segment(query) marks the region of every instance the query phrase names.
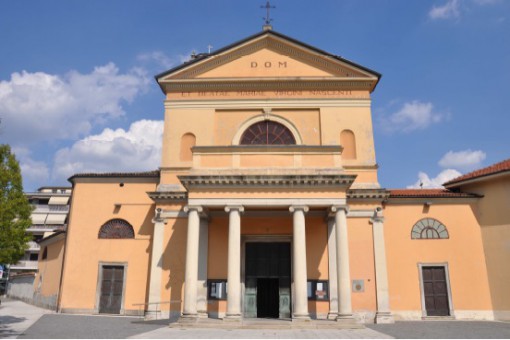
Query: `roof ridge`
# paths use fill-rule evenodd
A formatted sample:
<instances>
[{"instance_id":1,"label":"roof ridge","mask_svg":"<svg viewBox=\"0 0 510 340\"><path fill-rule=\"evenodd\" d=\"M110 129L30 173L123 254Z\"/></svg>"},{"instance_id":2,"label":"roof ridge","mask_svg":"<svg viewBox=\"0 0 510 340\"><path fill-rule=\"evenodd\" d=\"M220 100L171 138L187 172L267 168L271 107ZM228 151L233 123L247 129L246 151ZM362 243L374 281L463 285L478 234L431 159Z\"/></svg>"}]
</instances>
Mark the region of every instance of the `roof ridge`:
<instances>
[{"instance_id":1,"label":"roof ridge","mask_svg":"<svg viewBox=\"0 0 510 340\"><path fill-rule=\"evenodd\" d=\"M498 173L506 171L510 171L510 158L501 161L493 164L486 167L475 170L463 175L459 176L444 183L443 184L444 186L449 185L456 184L464 181L486 176L492 175Z\"/></svg>"}]
</instances>

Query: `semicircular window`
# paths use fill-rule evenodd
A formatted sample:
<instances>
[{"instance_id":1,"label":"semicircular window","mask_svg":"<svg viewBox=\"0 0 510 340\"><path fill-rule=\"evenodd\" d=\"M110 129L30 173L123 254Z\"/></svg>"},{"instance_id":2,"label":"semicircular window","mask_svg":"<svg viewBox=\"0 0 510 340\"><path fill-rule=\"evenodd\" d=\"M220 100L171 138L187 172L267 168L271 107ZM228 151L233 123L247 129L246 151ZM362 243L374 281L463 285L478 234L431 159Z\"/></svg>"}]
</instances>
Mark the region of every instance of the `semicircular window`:
<instances>
[{"instance_id":1,"label":"semicircular window","mask_svg":"<svg viewBox=\"0 0 510 340\"><path fill-rule=\"evenodd\" d=\"M295 138L290 130L282 124L272 121L266 120L254 124L247 128L240 139L240 145L292 145L296 144Z\"/></svg>"},{"instance_id":2,"label":"semicircular window","mask_svg":"<svg viewBox=\"0 0 510 340\"><path fill-rule=\"evenodd\" d=\"M132 226L126 221L121 219L112 219L105 223L100 229L98 236L98 238L103 239L130 239L134 238L134 230Z\"/></svg>"},{"instance_id":3,"label":"semicircular window","mask_svg":"<svg viewBox=\"0 0 510 340\"><path fill-rule=\"evenodd\" d=\"M411 234L411 239L448 239L449 235L446 226L437 220L432 218L425 218L420 220L413 226Z\"/></svg>"}]
</instances>

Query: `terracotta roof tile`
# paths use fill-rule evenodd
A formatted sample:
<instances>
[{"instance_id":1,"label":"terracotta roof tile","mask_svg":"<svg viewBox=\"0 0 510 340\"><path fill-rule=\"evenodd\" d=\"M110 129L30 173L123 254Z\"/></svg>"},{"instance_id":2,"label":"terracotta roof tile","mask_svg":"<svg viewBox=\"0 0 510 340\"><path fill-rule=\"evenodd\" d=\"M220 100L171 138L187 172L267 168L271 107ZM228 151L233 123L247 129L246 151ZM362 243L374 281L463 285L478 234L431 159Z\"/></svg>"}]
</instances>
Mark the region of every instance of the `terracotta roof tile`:
<instances>
[{"instance_id":1,"label":"terracotta roof tile","mask_svg":"<svg viewBox=\"0 0 510 340\"><path fill-rule=\"evenodd\" d=\"M75 174L68 179L69 182L76 178L88 178L93 177L91 178L124 177L154 177L156 178L160 176L160 170L154 170L153 171L139 172L122 172L100 173L83 173Z\"/></svg>"},{"instance_id":2,"label":"terracotta roof tile","mask_svg":"<svg viewBox=\"0 0 510 340\"><path fill-rule=\"evenodd\" d=\"M510 159L508 159L503 161L481 169L479 169L453 179L443 184L443 185L448 186L469 180L481 177L492 175L503 172L510 171Z\"/></svg>"},{"instance_id":3,"label":"terracotta roof tile","mask_svg":"<svg viewBox=\"0 0 510 340\"><path fill-rule=\"evenodd\" d=\"M390 198L460 198L481 197L478 195L469 193L455 192L445 189L389 189L390 193Z\"/></svg>"}]
</instances>

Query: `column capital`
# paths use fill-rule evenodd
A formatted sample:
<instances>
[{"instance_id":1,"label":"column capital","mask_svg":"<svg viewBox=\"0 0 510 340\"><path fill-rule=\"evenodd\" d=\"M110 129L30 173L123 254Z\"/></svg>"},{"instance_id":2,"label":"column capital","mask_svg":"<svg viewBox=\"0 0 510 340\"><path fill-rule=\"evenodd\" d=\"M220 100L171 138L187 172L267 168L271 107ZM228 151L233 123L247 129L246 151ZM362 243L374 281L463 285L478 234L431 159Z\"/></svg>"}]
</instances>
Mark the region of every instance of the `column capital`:
<instances>
[{"instance_id":1,"label":"column capital","mask_svg":"<svg viewBox=\"0 0 510 340\"><path fill-rule=\"evenodd\" d=\"M378 223L384 223L384 218L382 210L383 209L379 207L375 209L374 212L373 216L369 220L371 224Z\"/></svg>"},{"instance_id":2,"label":"column capital","mask_svg":"<svg viewBox=\"0 0 510 340\"><path fill-rule=\"evenodd\" d=\"M205 210L204 209L202 206L196 205L188 205L183 208L184 212L188 213L193 210L198 211L196 212L201 213Z\"/></svg>"},{"instance_id":3,"label":"column capital","mask_svg":"<svg viewBox=\"0 0 510 340\"><path fill-rule=\"evenodd\" d=\"M309 207L304 205L293 205L289 207L289 211L292 213L296 211L302 210L305 214L306 213L309 211Z\"/></svg>"},{"instance_id":4,"label":"column capital","mask_svg":"<svg viewBox=\"0 0 510 340\"><path fill-rule=\"evenodd\" d=\"M244 212L244 207L240 205L226 205L224 209L227 213L231 211L236 211L236 210L240 212L240 213Z\"/></svg>"},{"instance_id":5,"label":"column capital","mask_svg":"<svg viewBox=\"0 0 510 340\"><path fill-rule=\"evenodd\" d=\"M335 206L331 206L329 210L331 214L332 213L336 213L342 210L346 212L344 213L347 214L349 213L349 207L346 205L333 205Z\"/></svg>"}]
</instances>

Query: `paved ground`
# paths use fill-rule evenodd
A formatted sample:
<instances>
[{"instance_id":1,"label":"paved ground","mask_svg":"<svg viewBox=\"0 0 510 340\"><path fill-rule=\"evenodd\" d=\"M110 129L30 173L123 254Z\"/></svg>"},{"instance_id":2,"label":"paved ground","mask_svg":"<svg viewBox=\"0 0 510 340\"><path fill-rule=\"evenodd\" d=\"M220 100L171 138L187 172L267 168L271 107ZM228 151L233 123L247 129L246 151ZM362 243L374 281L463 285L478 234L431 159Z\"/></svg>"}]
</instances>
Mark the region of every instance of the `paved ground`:
<instances>
[{"instance_id":1,"label":"paved ground","mask_svg":"<svg viewBox=\"0 0 510 340\"><path fill-rule=\"evenodd\" d=\"M53 312L32 306L19 301L13 300L2 299L0 306L0 338L15 338L39 319L42 315L51 313Z\"/></svg>"},{"instance_id":2,"label":"paved ground","mask_svg":"<svg viewBox=\"0 0 510 340\"><path fill-rule=\"evenodd\" d=\"M496 322L438 321L398 322L392 325L367 325L367 328L358 330L319 329L269 329L265 328L245 329L232 329L212 328L204 329L192 328L168 327L168 320L161 320L146 322L139 318L107 316L73 315L56 314L18 301L4 301L0 307L0 338L152 338L211 338L215 339L248 338L284 339L291 338L442 338L510 338L510 323Z\"/></svg>"},{"instance_id":3,"label":"paved ground","mask_svg":"<svg viewBox=\"0 0 510 340\"><path fill-rule=\"evenodd\" d=\"M398 322L393 325L366 325L372 329L384 333L396 338L402 338L421 339L425 338L434 339L442 338L463 339L510 339L510 323L506 322L461 321L406 321L404 322Z\"/></svg>"}]
</instances>

